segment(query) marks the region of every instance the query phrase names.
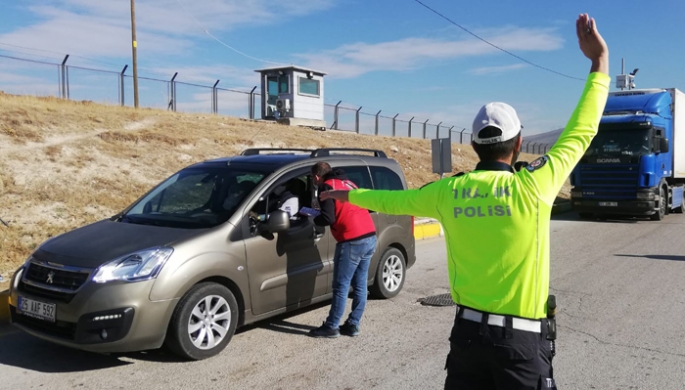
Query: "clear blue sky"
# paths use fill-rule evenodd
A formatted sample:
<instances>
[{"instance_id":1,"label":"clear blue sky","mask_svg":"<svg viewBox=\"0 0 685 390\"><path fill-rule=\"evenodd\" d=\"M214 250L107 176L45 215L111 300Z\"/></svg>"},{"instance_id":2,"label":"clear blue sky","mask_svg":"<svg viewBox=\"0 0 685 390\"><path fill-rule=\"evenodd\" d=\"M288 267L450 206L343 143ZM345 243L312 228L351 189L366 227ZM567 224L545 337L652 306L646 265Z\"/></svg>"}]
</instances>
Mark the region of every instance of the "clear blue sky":
<instances>
[{"instance_id":1,"label":"clear blue sky","mask_svg":"<svg viewBox=\"0 0 685 390\"><path fill-rule=\"evenodd\" d=\"M224 87L251 87L258 84L258 75L252 70L273 65L250 58L311 67L330 73L326 80L326 101L364 106L364 111L392 114L468 127L481 104L495 100L509 102L518 110L525 128L524 135L548 131L565 124L584 83L541 70L491 48L410 0L310 0L288 1L252 0L137 0L139 75L166 78L179 71L178 80L211 85L218 78ZM612 77L620 72L621 58L626 58L626 70L640 69L636 80L637 88L670 87L685 88L682 65L685 61L685 1L670 0L606 2L578 0L572 2L528 1L454 1L422 0L463 26L529 61L575 77L585 78L590 66L577 47L573 22L581 11L593 16L610 47ZM116 70L131 62L129 0L26 0L18 2L5 1L0 18L0 54L57 61L66 53L72 54L69 64ZM25 90L39 90L41 81L14 62L0 59L0 89L10 90L21 82ZM248 56L236 53L209 37L202 28ZM51 71L49 83L55 83L56 73Z\"/></svg>"}]
</instances>

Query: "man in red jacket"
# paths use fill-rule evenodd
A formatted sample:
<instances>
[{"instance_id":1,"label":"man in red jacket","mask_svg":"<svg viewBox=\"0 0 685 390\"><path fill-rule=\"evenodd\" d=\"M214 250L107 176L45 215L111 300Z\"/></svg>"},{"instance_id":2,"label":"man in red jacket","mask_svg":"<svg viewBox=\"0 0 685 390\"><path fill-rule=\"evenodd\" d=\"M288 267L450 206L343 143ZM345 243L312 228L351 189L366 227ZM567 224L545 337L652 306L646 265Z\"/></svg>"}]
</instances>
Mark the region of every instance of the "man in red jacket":
<instances>
[{"instance_id":1,"label":"man in red jacket","mask_svg":"<svg viewBox=\"0 0 685 390\"><path fill-rule=\"evenodd\" d=\"M314 224L321 226L330 226L331 232L337 242L334 259L333 299L328 317L321 327L311 330L309 334L313 337L337 338L342 334L350 336L357 336L362 315L366 305L368 273L370 261L376 249L377 242L375 226L369 211L349 203L339 202L331 198L320 202L320 214L314 218ZM320 193L332 190L349 190L358 188L347 177L341 169L333 170L327 162L319 162L312 167L311 173ZM353 296L352 310L346 322L339 327L345 308L350 286L354 289Z\"/></svg>"}]
</instances>

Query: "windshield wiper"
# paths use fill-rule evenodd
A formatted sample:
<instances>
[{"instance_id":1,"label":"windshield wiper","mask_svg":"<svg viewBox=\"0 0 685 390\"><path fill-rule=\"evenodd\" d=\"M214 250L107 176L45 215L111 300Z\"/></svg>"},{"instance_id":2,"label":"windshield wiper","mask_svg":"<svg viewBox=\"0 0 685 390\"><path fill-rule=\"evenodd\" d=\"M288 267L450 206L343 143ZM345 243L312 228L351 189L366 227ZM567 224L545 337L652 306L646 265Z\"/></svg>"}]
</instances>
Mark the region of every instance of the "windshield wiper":
<instances>
[{"instance_id":1,"label":"windshield wiper","mask_svg":"<svg viewBox=\"0 0 685 390\"><path fill-rule=\"evenodd\" d=\"M161 222L161 221L146 219L135 219L130 217L126 215L125 215L121 218L121 222L126 222L136 224L145 225L160 226L164 226Z\"/></svg>"}]
</instances>

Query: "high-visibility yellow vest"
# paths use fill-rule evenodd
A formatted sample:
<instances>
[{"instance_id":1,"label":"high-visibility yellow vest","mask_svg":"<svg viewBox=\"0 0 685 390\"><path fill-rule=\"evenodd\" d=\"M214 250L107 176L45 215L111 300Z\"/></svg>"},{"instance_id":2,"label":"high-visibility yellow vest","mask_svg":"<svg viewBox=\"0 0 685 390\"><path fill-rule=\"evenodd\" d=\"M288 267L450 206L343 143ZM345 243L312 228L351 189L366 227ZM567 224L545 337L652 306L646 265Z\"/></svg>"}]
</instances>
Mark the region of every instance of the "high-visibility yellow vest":
<instances>
[{"instance_id":1,"label":"high-visibility yellow vest","mask_svg":"<svg viewBox=\"0 0 685 390\"><path fill-rule=\"evenodd\" d=\"M535 160L517 173L504 163L480 163L474 171L458 176L446 178L429 184L419 189L401 191L357 190L349 192L349 201L361 207L389 214L428 217L436 219L442 224L446 239L449 277L452 297L457 304L486 312L538 319L546 317L549 288L549 230L551 211L554 201L562 186L596 134L609 91L610 77L602 73L591 73L577 107L560 137L546 155Z\"/></svg>"}]
</instances>

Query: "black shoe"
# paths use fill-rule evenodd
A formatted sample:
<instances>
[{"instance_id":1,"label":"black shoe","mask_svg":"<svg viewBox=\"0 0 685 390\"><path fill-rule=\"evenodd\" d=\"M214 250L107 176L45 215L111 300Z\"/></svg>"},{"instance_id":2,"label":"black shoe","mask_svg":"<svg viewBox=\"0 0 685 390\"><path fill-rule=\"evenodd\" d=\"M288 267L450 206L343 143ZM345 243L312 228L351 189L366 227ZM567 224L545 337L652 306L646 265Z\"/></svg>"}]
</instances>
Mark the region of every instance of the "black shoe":
<instances>
[{"instance_id":1,"label":"black shoe","mask_svg":"<svg viewBox=\"0 0 685 390\"><path fill-rule=\"evenodd\" d=\"M340 334L352 337L358 336L360 332L358 326L347 322L344 323L344 324L340 326L339 330Z\"/></svg>"},{"instance_id":2,"label":"black shoe","mask_svg":"<svg viewBox=\"0 0 685 390\"><path fill-rule=\"evenodd\" d=\"M309 336L317 338L336 338L340 336L340 332L338 329L334 329L329 326L325 323L318 328L309 331Z\"/></svg>"}]
</instances>

